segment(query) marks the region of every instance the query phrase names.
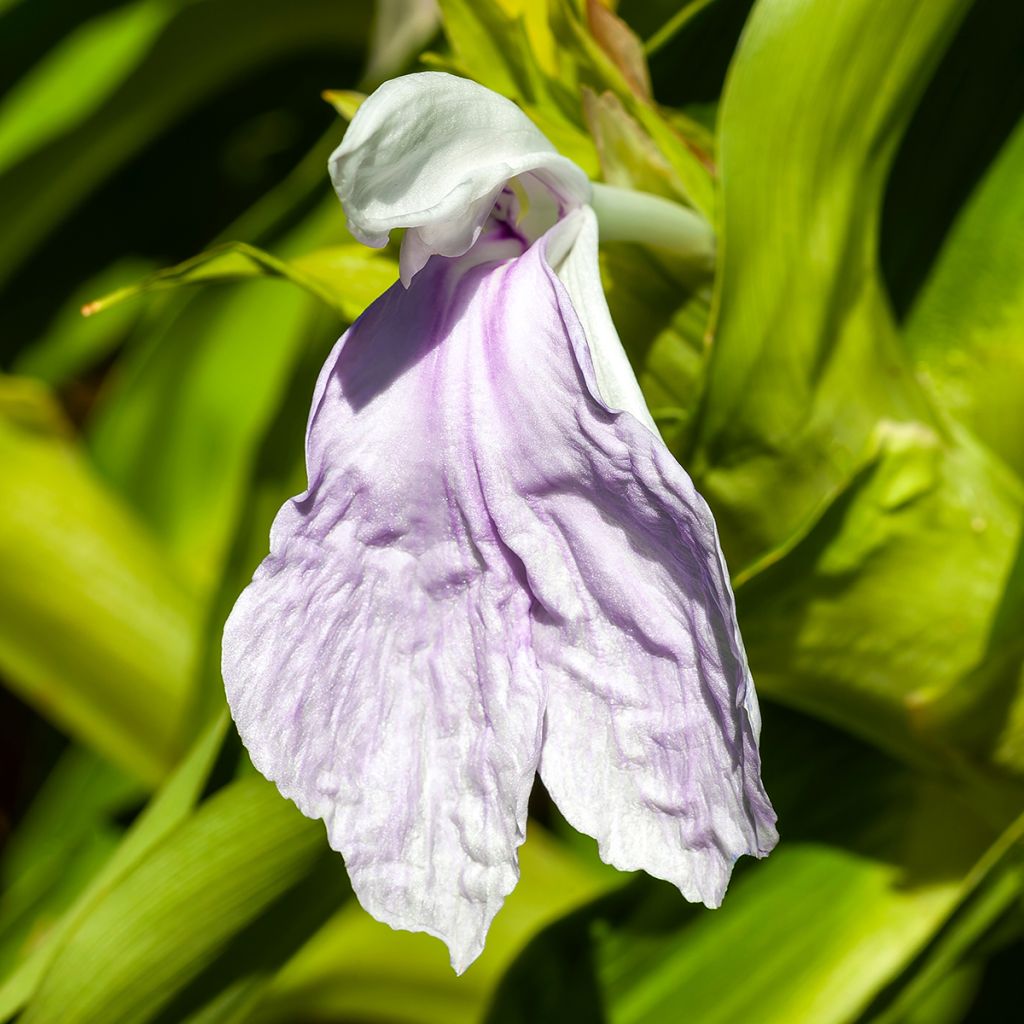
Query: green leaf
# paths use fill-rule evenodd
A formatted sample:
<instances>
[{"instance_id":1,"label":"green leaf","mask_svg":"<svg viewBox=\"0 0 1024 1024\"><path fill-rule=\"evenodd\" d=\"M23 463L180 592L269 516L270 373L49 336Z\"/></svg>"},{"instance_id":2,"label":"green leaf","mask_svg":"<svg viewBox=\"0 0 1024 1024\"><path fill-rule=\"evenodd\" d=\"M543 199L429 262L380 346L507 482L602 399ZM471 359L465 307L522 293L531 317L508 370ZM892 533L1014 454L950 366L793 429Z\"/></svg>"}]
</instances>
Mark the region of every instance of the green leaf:
<instances>
[{"instance_id":1,"label":"green leaf","mask_svg":"<svg viewBox=\"0 0 1024 1024\"><path fill-rule=\"evenodd\" d=\"M609 307L618 332L640 382L645 398L669 448L679 457L686 451L703 383L708 353L706 341L711 284L700 270L666 254L653 252L636 245L619 243L602 245L601 268Z\"/></svg>"},{"instance_id":2,"label":"green leaf","mask_svg":"<svg viewBox=\"0 0 1024 1024\"><path fill-rule=\"evenodd\" d=\"M299 286L339 313L344 319L353 320L378 296L398 279L397 265L378 251L354 244L316 250L291 260L283 260L243 241L223 244L172 267L156 272L138 283L122 287L83 306L81 313L89 317L147 292L173 289L186 286L264 277L281 278Z\"/></svg>"},{"instance_id":3,"label":"green leaf","mask_svg":"<svg viewBox=\"0 0 1024 1024\"><path fill-rule=\"evenodd\" d=\"M644 45L646 53L650 56L662 49L707 7L715 0L689 0L679 5L676 11L654 32L649 36Z\"/></svg>"},{"instance_id":4,"label":"green leaf","mask_svg":"<svg viewBox=\"0 0 1024 1024\"><path fill-rule=\"evenodd\" d=\"M766 0L754 9L730 70L720 115L720 251L715 342L695 450L690 464L716 515L731 564L739 570L804 529L863 464L880 419L935 421L906 366L879 283L876 254L877 225L887 169L916 101L969 4L966 0L939 0L926 4L906 0L880 5L870 0L789 2Z\"/></svg>"},{"instance_id":5,"label":"green leaf","mask_svg":"<svg viewBox=\"0 0 1024 1024\"><path fill-rule=\"evenodd\" d=\"M200 724L224 708L225 699L221 668L221 641L225 622L240 593L249 583L257 566L268 553L270 527L283 502L306 489L305 433L313 391L324 359L322 345L311 343L301 352L284 389L282 400L259 442L252 469L246 481L245 500L238 508L231 530L231 543L226 556L222 574L212 598L197 665L197 677L191 720Z\"/></svg>"},{"instance_id":6,"label":"green leaf","mask_svg":"<svg viewBox=\"0 0 1024 1024\"><path fill-rule=\"evenodd\" d=\"M130 334L140 319L142 311L136 305L119 308L100 318L83 318L81 308L90 300L113 289L127 279L141 276L152 271L152 265L138 259L128 258L119 260L76 289L70 300L57 314L40 339L21 351L14 367L16 373L39 378L51 386L74 385L74 378L81 376L111 354Z\"/></svg>"},{"instance_id":7,"label":"green leaf","mask_svg":"<svg viewBox=\"0 0 1024 1024\"><path fill-rule=\"evenodd\" d=\"M1024 188L1024 124L1022 120L957 219L938 261L912 311L906 330L906 341L921 378L938 403L949 415L958 418L1024 477L1024 327Z\"/></svg>"},{"instance_id":8,"label":"green leaf","mask_svg":"<svg viewBox=\"0 0 1024 1024\"><path fill-rule=\"evenodd\" d=\"M721 121L722 207L718 321L690 466L714 511L740 591L741 624L757 684L779 699L837 722L912 761L941 764L966 776L993 773L992 751L968 751L954 741L938 710L952 694L974 688L979 659L994 655L988 639L1013 562L1024 506L1021 483L968 434L935 410L909 368L881 287L875 249L884 175L914 103L963 12L961 3L875 5L869 2L788 4L765 0L754 12L731 70Z\"/></svg>"},{"instance_id":9,"label":"green leaf","mask_svg":"<svg viewBox=\"0 0 1024 1024\"><path fill-rule=\"evenodd\" d=\"M50 965L62 948L66 938L119 881L183 822L197 801L223 743L228 720L225 712L214 719L200 735L190 751L128 831L116 850L71 907L27 950L24 958L0 985L0 1020L5 1020L22 1009L33 996ZM51 841L66 834L66 820L51 821L44 815L44 822L34 830ZM65 786L58 798L63 809L64 794L76 792Z\"/></svg>"},{"instance_id":10,"label":"green leaf","mask_svg":"<svg viewBox=\"0 0 1024 1024\"><path fill-rule=\"evenodd\" d=\"M962 1015L980 980L978 964L971 962L971 953L998 929L1001 922L1019 908L1024 887L1024 819L1022 815L1003 833L974 868L966 880L966 893L961 903L913 964L894 985L880 995L866 1014L874 1024L926 1024L945 1019L957 1022L965 1019ZM942 991L955 1008L958 1000L960 1013L948 1013L949 1002L935 1000L935 991Z\"/></svg>"},{"instance_id":11,"label":"green leaf","mask_svg":"<svg viewBox=\"0 0 1024 1024\"><path fill-rule=\"evenodd\" d=\"M246 283L203 290L165 308L161 326L117 368L89 427L89 447L102 473L132 502L205 595L219 578L234 519L244 499L245 483L258 442L280 402L298 353L314 339L325 356L343 326L339 315L284 279L256 278ZM281 242L285 263L293 255L315 251L344 235L343 219L332 195ZM393 266L381 257L355 263L361 270L346 277L345 264L333 250L310 261L325 283L333 276L344 303L358 304L380 283L371 273L362 280L361 268ZM229 250L223 257L236 272L240 265L255 273L254 257ZM200 263L194 272L204 274L210 265Z\"/></svg>"},{"instance_id":12,"label":"green leaf","mask_svg":"<svg viewBox=\"0 0 1024 1024\"><path fill-rule=\"evenodd\" d=\"M113 822L113 816L137 802L144 791L138 782L87 750L73 745L64 752L4 846L0 870L0 978L16 963L22 950L33 947L68 908L98 868L109 857L124 831Z\"/></svg>"},{"instance_id":13,"label":"green leaf","mask_svg":"<svg viewBox=\"0 0 1024 1024\"><path fill-rule=\"evenodd\" d=\"M231 941L248 927L257 927L262 914L277 912L276 926L287 926L287 911L296 909L285 896L304 881L326 849L321 825L306 820L263 779L250 778L234 783L207 800L194 815L134 867L77 926L53 962L21 1020L28 1024L88 1022L99 1019L116 1024L151 1020L178 999L170 1019L182 1019L196 993L187 986L211 980L202 973L219 958L235 956ZM332 910L344 892L344 885L323 892L323 875L316 879L324 902ZM345 879L340 859L331 857L335 879Z\"/></svg>"},{"instance_id":14,"label":"green leaf","mask_svg":"<svg viewBox=\"0 0 1024 1024\"><path fill-rule=\"evenodd\" d=\"M882 424L874 438L875 454L849 487L843 490L809 532L780 559L772 557L738 580L737 606L748 654L759 690L853 730L911 761L938 758L956 767L969 746L950 747L948 700L970 706L979 700L998 719L1002 704L984 700L989 693L972 678L978 664L991 655L990 636L1019 537L1024 490L1017 479L983 448L962 434L951 448L940 435L917 425ZM978 770L992 752L974 749Z\"/></svg>"},{"instance_id":15,"label":"green leaf","mask_svg":"<svg viewBox=\"0 0 1024 1024\"><path fill-rule=\"evenodd\" d=\"M686 903L670 885L641 876L630 887L560 922L532 943L498 989L488 1020L491 1024L586 1019L608 1020L609 1024L685 1019L690 1024L730 1024L734 1021L831 1024L855 1020L877 994L900 977L978 884L972 869L984 877L1000 860L985 857L993 833L948 791L903 769L866 747L809 720L776 712L765 715L766 784L779 810L784 840L764 862L742 861L721 909L713 911Z\"/></svg>"},{"instance_id":16,"label":"green leaf","mask_svg":"<svg viewBox=\"0 0 1024 1024\"><path fill-rule=\"evenodd\" d=\"M608 875L582 862L531 820L528 839L520 850L521 879L492 925L483 954L462 978L453 975L445 948L430 936L395 931L371 918L354 903L345 908L288 964L265 993L250 1024L281 1024L304 1019L355 1020L380 1019L407 1024L476 1024L502 973L522 947L543 926L619 884L625 876Z\"/></svg>"},{"instance_id":17,"label":"green leaf","mask_svg":"<svg viewBox=\"0 0 1024 1024\"><path fill-rule=\"evenodd\" d=\"M331 47L342 57L356 58L369 29L370 5L357 5L340 14L335 0L295 0L287 5L253 4L247 0L208 0L183 4L138 63L98 109L0 176L0 188L5 200L5 229L0 238L0 280L4 280L53 228L97 186L178 119L254 70L310 47Z\"/></svg>"},{"instance_id":18,"label":"green leaf","mask_svg":"<svg viewBox=\"0 0 1024 1024\"><path fill-rule=\"evenodd\" d=\"M9 378L0 381L0 463L5 468L0 483L0 668L8 685L38 710L90 746L148 782L159 780L180 751L180 728L197 630L196 607L191 595L133 514L97 480L74 441L59 429L60 415L39 386Z\"/></svg>"},{"instance_id":19,"label":"green leaf","mask_svg":"<svg viewBox=\"0 0 1024 1024\"><path fill-rule=\"evenodd\" d=\"M171 0L145 0L116 8L89 21L69 34L4 96L0 109L0 173L96 110L117 86L140 62L155 39L179 6Z\"/></svg>"},{"instance_id":20,"label":"green leaf","mask_svg":"<svg viewBox=\"0 0 1024 1024\"><path fill-rule=\"evenodd\" d=\"M898 319L904 322L957 218L1014 130L1024 111L1024 76L1020 72L1020 57L1024 43L1024 4L1007 4L1002 0L972 0L969 10L930 81L905 133L887 180L879 244L879 257L887 290Z\"/></svg>"}]
</instances>

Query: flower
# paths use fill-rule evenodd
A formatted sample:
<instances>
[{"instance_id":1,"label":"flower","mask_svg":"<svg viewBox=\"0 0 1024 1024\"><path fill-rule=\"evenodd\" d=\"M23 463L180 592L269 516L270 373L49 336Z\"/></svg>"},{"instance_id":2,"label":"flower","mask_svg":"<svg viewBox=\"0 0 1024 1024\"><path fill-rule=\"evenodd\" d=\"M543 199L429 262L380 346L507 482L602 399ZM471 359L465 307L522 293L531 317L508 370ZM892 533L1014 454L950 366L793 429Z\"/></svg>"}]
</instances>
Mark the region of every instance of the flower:
<instances>
[{"instance_id":1,"label":"flower","mask_svg":"<svg viewBox=\"0 0 1024 1024\"><path fill-rule=\"evenodd\" d=\"M356 238L378 247L402 226L401 281L377 300L335 345L317 383L305 441L309 488L283 505L272 528L270 550L224 628L223 671L231 711L255 766L307 815L325 820L331 846L343 854L355 893L369 913L397 928L425 931L444 940L460 973L481 952L489 924L518 879L517 850L525 836L528 797L537 772L569 823L595 838L607 863L671 880L688 899L718 906L738 855L764 856L776 842L774 815L759 778L759 714L712 514L659 437L611 321L600 283L590 184L580 169L559 154L514 104L474 83L434 72L389 81L364 102L331 162L332 177Z\"/></svg>"}]
</instances>

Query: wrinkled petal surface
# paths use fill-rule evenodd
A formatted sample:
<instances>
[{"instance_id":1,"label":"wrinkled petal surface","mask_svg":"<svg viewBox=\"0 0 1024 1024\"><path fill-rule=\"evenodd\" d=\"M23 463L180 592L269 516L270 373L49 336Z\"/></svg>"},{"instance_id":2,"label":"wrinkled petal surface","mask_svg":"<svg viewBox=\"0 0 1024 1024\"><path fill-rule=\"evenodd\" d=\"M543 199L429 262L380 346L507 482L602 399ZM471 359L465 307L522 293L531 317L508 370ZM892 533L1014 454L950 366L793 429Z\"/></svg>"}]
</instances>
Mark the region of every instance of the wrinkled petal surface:
<instances>
[{"instance_id":1,"label":"wrinkled petal surface","mask_svg":"<svg viewBox=\"0 0 1024 1024\"><path fill-rule=\"evenodd\" d=\"M538 761L547 787L570 822L598 838L607 861L671 879L691 898L717 905L737 855L765 853L775 841L774 816L759 782L756 706L711 514L660 440L629 413L610 411L599 398L588 343L568 292L545 258L549 242L563 258L582 225L581 210L520 256L524 242L493 221L471 252L457 260L431 259L408 289L396 284L349 330L327 362L315 394L307 438L308 490L282 507L272 530L271 550L226 625L223 667L229 702L253 763L307 814L325 819L331 844L344 855L356 894L371 914L395 926L444 938L460 971L481 951L487 926L517 880L516 850L524 837L528 793Z\"/></svg>"},{"instance_id":2,"label":"wrinkled petal surface","mask_svg":"<svg viewBox=\"0 0 1024 1024\"><path fill-rule=\"evenodd\" d=\"M465 253L478 237L498 194L509 180L530 172L562 201L566 211L590 200L591 185L579 167L561 155L514 103L476 83L440 72L423 72L388 81L364 101L329 164L332 181L344 207L352 233L366 244L380 248L394 228L408 228L402 255L402 280L407 285L432 253L453 257Z\"/></svg>"}]
</instances>

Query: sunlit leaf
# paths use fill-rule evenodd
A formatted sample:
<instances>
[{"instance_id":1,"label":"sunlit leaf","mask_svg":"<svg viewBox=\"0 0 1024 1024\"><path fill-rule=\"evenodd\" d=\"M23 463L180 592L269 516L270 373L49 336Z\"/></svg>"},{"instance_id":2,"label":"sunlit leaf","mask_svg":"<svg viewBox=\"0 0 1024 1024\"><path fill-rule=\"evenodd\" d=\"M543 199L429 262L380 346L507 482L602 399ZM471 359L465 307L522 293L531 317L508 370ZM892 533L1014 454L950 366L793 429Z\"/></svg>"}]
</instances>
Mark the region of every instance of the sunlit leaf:
<instances>
[{"instance_id":1,"label":"sunlit leaf","mask_svg":"<svg viewBox=\"0 0 1024 1024\"><path fill-rule=\"evenodd\" d=\"M841 17L824 2L792 6L765 2L755 11L735 61L722 112L722 226L718 324L690 464L715 513L740 591L740 617L755 677L765 692L830 719L910 759L973 771L938 722L937 708L951 693L969 688L987 645L1020 534L1024 494L1018 481L966 433L947 428L910 371L880 284L874 246L885 166L963 6L953 2L881 10L870 2L843 5ZM886 69L882 90L869 72L877 64Z\"/></svg>"},{"instance_id":2,"label":"sunlit leaf","mask_svg":"<svg viewBox=\"0 0 1024 1024\"><path fill-rule=\"evenodd\" d=\"M737 570L802 529L865 462L874 428L881 418L933 421L932 414L908 372L878 280L875 241L886 170L915 104L968 3L963 0L939 0L923 5L908 0L882 5L864 0L837 5L825 2L786 3L767 0L753 12L730 72L720 118L721 201L717 331L693 465L716 514L731 563Z\"/></svg>"},{"instance_id":3,"label":"sunlit leaf","mask_svg":"<svg viewBox=\"0 0 1024 1024\"><path fill-rule=\"evenodd\" d=\"M1023 119L958 219L934 269L912 311L905 338L923 380L947 414L959 418L1024 477L1024 290L1024 123Z\"/></svg>"},{"instance_id":4,"label":"sunlit leaf","mask_svg":"<svg viewBox=\"0 0 1024 1024\"><path fill-rule=\"evenodd\" d=\"M0 979L7 974L26 949L34 948L72 903L101 864L110 856L122 833L113 818L139 800L144 790L138 782L86 749L73 745L61 756L4 847L0 868Z\"/></svg>"},{"instance_id":5,"label":"sunlit leaf","mask_svg":"<svg viewBox=\"0 0 1024 1024\"><path fill-rule=\"evenodd\" d=\"M186 286L263 277L281 278L301 287L338 312L341 317L351 320L397 279L397 267L393 261L362 245L343 245L314 251L291 260L282 260L254 246L239 242L224 244L172 267L157 272L137 283L122 287L83 306L81 312L88 318L147 292L165 290Z\"/></svg>"},{"instance_id":6,"label":"sunlit leaf","mask_svg":"<svg viewBox=\"0 0 1024 1024\"><path fill-rule=\"evenodd\" d=\"M0 178L5 205L5 228L0 238L0 279L5 279L59 221L104 180L176 120L252 70L303 49L332 45L338 54L356 58L369 29L370 5L356 5L339 12L336 0L295 0L287 5L253 4L248 0L207 0L184 4L153 42L144 60L127 75L97 110L8 170ZM154 202L167 201L167 197L154 197Z\"/></svg>"},{"instance_id":7,"label":"sunlit leaf","mask_svg":"<svg viewBox=\"0 0 1024 1024\"><path fill-rule=\"evenodd\" d=\"M288 928L288 910L295 914L300 905L288 901L289 892L302 884L326 849L321 825L305 819L263 779L245 779L222 789L119 881L68 936L21 1019L27 1024L90 1022L99 1019L115 1024L150 1020L170 1005L177 1006L170 1018L180 1020L205 993L189 992L189 984L205 985L204 969L222 957L232 957L231 940L245 928L259 926L261 916L278 910L277 929ZM344 895L344 872L336 856L330 859L338 885L324 887L323 876L317 877L323 914L333 909ZM249 966L262 967L257 943ZM221 985L233 978L227 968L219 979Z\"/></svg>"},{"instance_id":8,"label":"sunlit leaf","mask_svg":"<svg viewBox=\"0 0 1024 1024\"><path fill-rule=\"evenodd\" d=\"M692 266L687 267L670 256L622 243L603 247L601 263L608 302L616 327L635 369L649 407L670 449L679 456L685 454L701 392L708 353L706 341L711 284L708 278Z\"/></svg>"},{"instance_id":9,"label":"sunlit leaf","mask_svg":"<svg viewBox=\"0 0 1024 1024\"><path fill-rule=\"evenodd\" d=\"M971 678L976 666L989 652L990 635L1020 535L1024 489L1009 471L966 436L950 448L943 437L922 427L881 426L875 456L807 534L786 556L764 565L737 590L739 614L752 667L761 690L845 726L914 761L932 757L957 760L958 754L945 747L941 709L952 693L967 706L987 692ZM1000 719L999 706L990 703L991 713Z\"/></svg>"},{"instance_id":10,"label":"sunlit leaf","mask_svg":"<svg viewBox=\"0 0 1024 1024\"><path fill-rule=\"evenodd\" d=\"M88 886L69 908L25 950L23 958L0 984L0 1020L5 1020L23 1008L34 994L50 965L62 948L65 939L120 880L182 824L199 798L223 742L228 720L227 714L221 714L202 731L190 751L128 831L108 860L92 877ZM40 839L61 834L63 822L43 822Z\"/></svg>"},{"instance_id":11,"label":"sunlit leaf","mask_svg":"<svg viewBox=\"0 0 1024 1024\"><path fill-rule=\"evenodd\" d=\"M594 870L552 840L540 827L530 823L528 840L520 850L521 879L491 928L483 955L461 979L452 974L445 949L429 936L394 931L367 916L356 904L343 909L293 960L267 990L252 1024L282 1024L299 1019L370 1019L377 1017L404 1024L470 1024L479 1020L499 978L526 941L543 926L619 883L624 876L609 876Z\"/></svg>"},{"instance_id":12,"label":"sunlit leaf","mask_svg":"<svg viewBox=\"0 0 1024 1024\"><path fill-rule=\"evenodd\" d=\"M136 518L96 477L75 442L65 433L43 423L60 423L45 392L8 377L0 395L0 571L0 667L7 683L42 713L143 779L157 781L180 751L182 716L195 643L197 610L189 592ZM26 417L25 406L35 409L33 426Z\"/></svg>"},{"instance_id":13,"label":"sunlit leaf","mask_svg":"<svg viewBox=\"0 0 1024 1024\"><path fill-rule=\"evenodd\" d=\"M739 1020L784 1024L799 1021L832 1024L855 1020L880 991L897 979L977 884L970 872L984 857L993 833L949 793L836 733L798 718L768 714L765 729L778 745L766 744L766 780L780 813L783 842L765 862L742 862L721 909L713 911L686 903L671 886L642 877L626 890L560 922L536 940L501 984L488 1018L489 1022L552 1022L569 1018L607 1020L609 1024L684 1019L693 1024L727 1024Z\"/></svg>"},{"instance_id":14,"label":"sunlit leaf","mask_svg":"<svg viewBox=\"0 0 1024 1024\"><path fill-rule=\"evenodd\" d=\"M162 325L117 369L90 425L90 448L102 472L127 496L204 590L216 583L257 443L281 400L297 356L315 339L325 356L344 325L340 314L289 281L260 276L248 283L204 289L169 310ZM339 205L331 195L280 244L288 266L293 252L303 278L318 275L319 289L334 288L351 313L361 312L361 303L376 297L375 289L393 280L393 261L328 245L345 231ZM232 270L256 271L255 257L231 249L222 257Z\"/></svg>"}]
</instances>

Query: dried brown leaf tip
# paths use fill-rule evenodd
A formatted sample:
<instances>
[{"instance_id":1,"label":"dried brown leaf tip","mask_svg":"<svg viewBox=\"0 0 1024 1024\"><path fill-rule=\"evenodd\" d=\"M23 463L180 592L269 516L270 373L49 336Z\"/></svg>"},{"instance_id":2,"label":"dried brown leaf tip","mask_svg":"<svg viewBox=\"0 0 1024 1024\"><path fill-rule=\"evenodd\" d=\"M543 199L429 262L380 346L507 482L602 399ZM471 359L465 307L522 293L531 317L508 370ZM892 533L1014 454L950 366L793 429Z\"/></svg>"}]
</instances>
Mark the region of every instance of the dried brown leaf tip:
<instances>
[{"instance_id":1,"label":"dried brown leaf tip","mask_svg":"<svg viewBox=\"0 0 1024 1024\"><path fill-rule=\"evenodd\" d=\"M593 37L621 72L630 89L637 97L646 101L652 101L652 91L649 71L642 43L625 22L600 0L587 0L587 18L590 31Z\"/></svg>"}]
</instances>

